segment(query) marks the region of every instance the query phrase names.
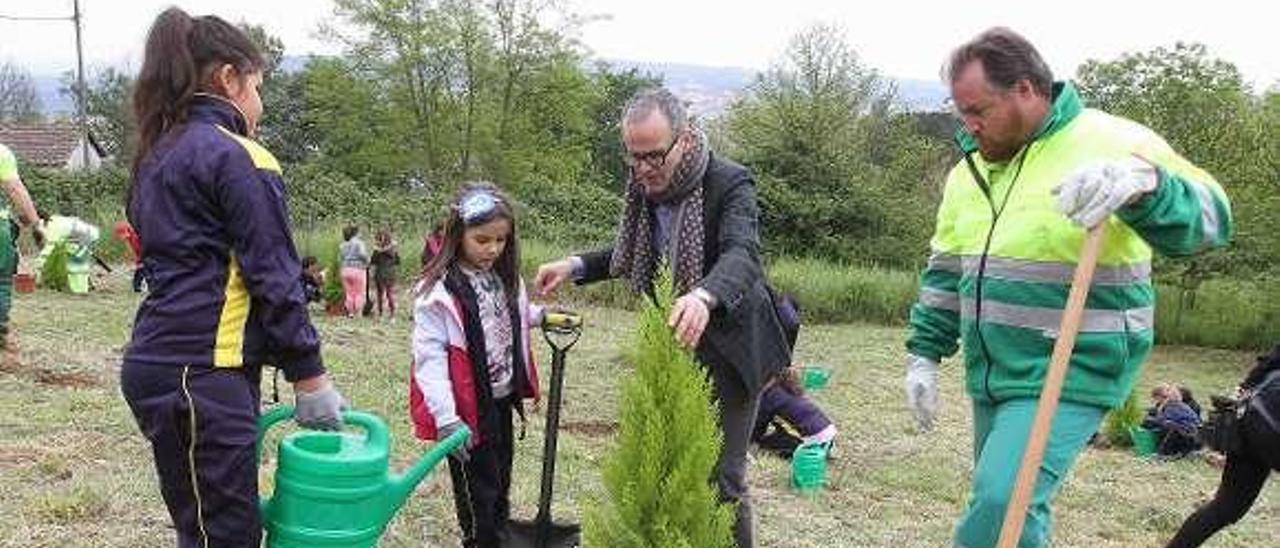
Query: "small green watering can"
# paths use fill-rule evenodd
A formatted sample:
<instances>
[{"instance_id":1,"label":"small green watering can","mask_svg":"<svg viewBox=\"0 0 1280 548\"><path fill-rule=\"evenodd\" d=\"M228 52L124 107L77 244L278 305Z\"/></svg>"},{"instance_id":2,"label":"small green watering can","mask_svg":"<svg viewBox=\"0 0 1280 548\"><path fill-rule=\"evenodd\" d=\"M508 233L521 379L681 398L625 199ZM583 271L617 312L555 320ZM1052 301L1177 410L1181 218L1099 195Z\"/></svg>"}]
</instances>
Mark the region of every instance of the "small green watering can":
<instances>
[{"instance_id":1,"label":"small green watering can","mask_svg":"<svg viewBox=\"0 0 1280 548\"><path fill-rule=\"evenodd\" d=\"M435 445L402 475L388 473L390 435L385 423L373 414L347 410L343 415L344 422L365 429L365 435L334 431L303 430L286 435L280 442L273 495L260 501L261 513L269 547L374 547L391 519L428 472L471 435L465 427ZM258 454L260 460L263 437L270 427L293 416L293 406L281 405L262 415L259 421Z\"/></svg>"}]
</instances>

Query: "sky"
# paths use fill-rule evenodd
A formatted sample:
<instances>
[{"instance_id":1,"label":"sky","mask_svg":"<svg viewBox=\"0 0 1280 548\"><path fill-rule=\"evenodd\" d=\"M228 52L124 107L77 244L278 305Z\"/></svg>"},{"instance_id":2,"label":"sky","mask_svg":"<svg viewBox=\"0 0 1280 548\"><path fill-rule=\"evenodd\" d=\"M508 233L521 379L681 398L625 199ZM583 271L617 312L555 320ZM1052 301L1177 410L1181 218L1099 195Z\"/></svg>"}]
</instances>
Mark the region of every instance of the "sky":
<instances>
[{"instance_id":1,"label":"sky","mask_svg":"<svg viewBox=\"0 0 1280 548\"><path fill-rule=\"evenodd\" d=\"M836 23L866 64L894 77L937 80L940 65L951 49L989 26L1006 25L1025 35L1037 46L1058 77L1068 77L1087 59L1114 59L1126 52L1144 51L1181 41L1206 43L1211 54L1234 63L1257 89L1280 83L1280 40L1266 2L1235 0L1198 1L1176 0L1076 0L1054 4L1024 0L972 0L965 2L794 0L756 2L720 0L560 0L576 13L597 16L581 30L579 37L594 57L763 69L782 54L791 35L815 23ZM146 29L156 14L173 3L194 14L215 13L229 20L260 24L284 41L289 54L336 53L341 49L322 40L315 32L323 20L332 20L332 5L328 0L179 0L161 1L81 0L87 66L138 67ZM74 32L70 22L14 22L0 19L0 61L13 61L37 73L57 74L74 66ZM3 0L0 15L39 16L70 15L72 0Z\"/></svg>"}]
</instances>

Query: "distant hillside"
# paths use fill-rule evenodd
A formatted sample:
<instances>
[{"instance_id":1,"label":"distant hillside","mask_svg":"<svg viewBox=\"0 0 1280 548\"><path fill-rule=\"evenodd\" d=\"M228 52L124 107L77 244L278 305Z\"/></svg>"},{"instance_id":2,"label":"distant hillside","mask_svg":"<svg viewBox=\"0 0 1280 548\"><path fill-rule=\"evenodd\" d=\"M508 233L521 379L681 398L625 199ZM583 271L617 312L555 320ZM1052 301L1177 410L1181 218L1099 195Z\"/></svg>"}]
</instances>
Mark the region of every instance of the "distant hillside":
<instances>
[{"instance_id":1,"label":"distant hillside","mask_svg":"<svg viewBox=\"0 0 1280 548\"><path fill-rule=\"evenodd\" d=\"M640 71L662 76L666 85L674 92L690 101L695 112L713 115L724 111L743 90L753 82L757 74L757 70L738 67L721 67L674 63L660 63L616 59L604 61L614 67L624 69L634 68ZM898 97L902 103L912 110L939 110L947 99L947 91L940 83L926 80L892 78L897 86Z\"/></svg>"},{"instance_id":2,"label":"distant hillside","mask_svg":"<svg viewBox=\"0 0 1280 548\"><path fill-rule=\"evenodd\" d=\"M757 74L757 70L738 67L722 67L675 63L661 63L615 59L604 61L617 69L635 68L639 71L662 76L666 85L680 96L689 100L695 113L714 115L725 111L735 98L752 83ZM912 110L927 111L940 109L948 95L941 83L925 80L895 78L900 101ZM74 102L59 92L61 84L59 75L35 75L36 86L45 112L52 115L64 115L74 113ZM285 55L280 63L281 69L290 72L300 71L311 58L306 55Z\"/></svg>"}]
</instances>

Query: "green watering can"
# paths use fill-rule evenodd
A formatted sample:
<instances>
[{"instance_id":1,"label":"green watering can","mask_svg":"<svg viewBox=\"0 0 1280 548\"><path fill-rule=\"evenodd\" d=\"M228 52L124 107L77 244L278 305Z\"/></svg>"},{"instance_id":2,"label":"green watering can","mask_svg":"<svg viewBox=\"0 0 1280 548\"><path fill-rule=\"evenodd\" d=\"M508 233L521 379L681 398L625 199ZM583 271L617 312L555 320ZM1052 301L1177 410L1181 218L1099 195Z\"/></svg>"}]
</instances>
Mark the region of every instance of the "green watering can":
<instances>
[{"instance_id":1,"label":"green watering can","mask_svg":"<svg viewBox=\"0 0 1280 548\"><path fill-rule=\"evenodd\" d=\"M267 545L274 548L301 547L374 547L391 519L426 474L471 435L466 426L435 445L409 469L399 475L388 473L390 435L385 423L374 415L356 411L344 411L343 422L365 429L364 435L335 431L303 430L286 435L279 444L274 493L260 503L263 524L267 534ZM281 404L259 418L258 456L260 460L263 437L270 427L293 416L294 407Z\"/></svg>"}]
</instances>

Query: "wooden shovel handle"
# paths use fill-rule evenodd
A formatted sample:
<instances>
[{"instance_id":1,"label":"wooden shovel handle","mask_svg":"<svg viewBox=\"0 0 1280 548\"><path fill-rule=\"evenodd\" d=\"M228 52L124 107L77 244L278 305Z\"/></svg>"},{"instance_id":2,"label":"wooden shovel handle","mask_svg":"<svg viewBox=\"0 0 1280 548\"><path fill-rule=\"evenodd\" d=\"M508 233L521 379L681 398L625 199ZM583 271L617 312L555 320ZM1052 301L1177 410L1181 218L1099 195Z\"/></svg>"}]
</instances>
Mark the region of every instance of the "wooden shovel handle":
<instances>
[{"instance_id":1,"label":"wooden shovel handle","mask_svg":"<svg viewBox=\"0 0 1280 548\"><path fill-rule=\"evenodd\" d=\"M1084 307L1095 268L1104 231L1104 224L1100 224L1088 231L1083 243L1079 261L1075 270L1069 295L1036 411L1033 424L1006 512L998 543L998 548L1015 548L1020 538L1026 517L1026 513L1042 461L1045 449L1083 313Z\"/></svg>"}]
</instances>

